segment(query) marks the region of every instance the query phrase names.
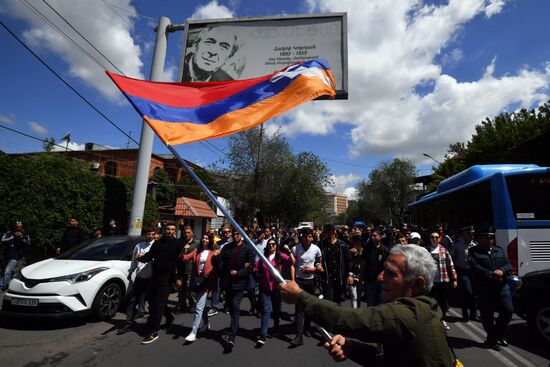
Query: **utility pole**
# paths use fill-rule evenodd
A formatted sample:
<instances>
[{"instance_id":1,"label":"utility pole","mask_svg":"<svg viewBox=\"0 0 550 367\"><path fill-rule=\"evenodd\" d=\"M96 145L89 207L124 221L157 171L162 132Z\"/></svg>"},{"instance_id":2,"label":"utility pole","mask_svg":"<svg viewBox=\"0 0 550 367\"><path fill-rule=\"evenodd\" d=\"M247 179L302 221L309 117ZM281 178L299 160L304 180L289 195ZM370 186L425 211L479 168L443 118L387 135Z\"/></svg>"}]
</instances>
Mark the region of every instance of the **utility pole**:
<instances>
[{"instance_id":1,"label":"utility pole","mask_svg":"<svg viewBox=\"0 0 550 367\"><path fill-rule=\"evenodd\" d=\"M139 151L135 179L132 202L132 208L130 216L128 232L129 235L141 235L146 194L150 168L150 164L154 138L154 132L144 120L142 126ZM166 17L160 17L156 31L157 35L150 75L150 81L159 81L163 72L167 48L168 28L171 20Z\"/></svg>"}]
</instances>

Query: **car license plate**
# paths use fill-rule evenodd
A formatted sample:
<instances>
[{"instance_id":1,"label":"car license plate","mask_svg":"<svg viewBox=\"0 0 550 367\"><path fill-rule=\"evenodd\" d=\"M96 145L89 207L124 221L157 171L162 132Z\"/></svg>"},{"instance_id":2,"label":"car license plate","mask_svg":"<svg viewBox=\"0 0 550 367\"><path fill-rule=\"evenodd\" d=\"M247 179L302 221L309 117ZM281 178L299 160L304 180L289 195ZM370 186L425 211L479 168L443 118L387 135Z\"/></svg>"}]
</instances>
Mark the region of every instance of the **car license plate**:
<instances>
[{"instance_id":1,"label":"car license plate","mask_svg":"<svg viewBox=\"0 0 550 367\"><path fill-rule=\"evenodd\" d=\"M30 298L24 298L12 297L11 302L12 305L24 306L28 306L33 307L38 306L38 299Z\"/></svg>"}]
</instances>

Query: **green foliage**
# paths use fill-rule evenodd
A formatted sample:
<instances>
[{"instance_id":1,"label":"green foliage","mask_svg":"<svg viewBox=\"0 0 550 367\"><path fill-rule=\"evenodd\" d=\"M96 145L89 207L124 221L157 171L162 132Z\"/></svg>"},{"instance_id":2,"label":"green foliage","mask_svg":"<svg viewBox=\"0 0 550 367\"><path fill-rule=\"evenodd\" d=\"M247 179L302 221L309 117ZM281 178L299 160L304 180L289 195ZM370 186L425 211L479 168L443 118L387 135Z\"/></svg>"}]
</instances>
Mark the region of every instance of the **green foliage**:
<instances>
[{"instance_id":1,"label":"green foliage","mask_svg":"<svg viewBox=\"0 0 550 367\"><path fill-rule=\"evenodd\" d=\"M45 248L54 246L60 238L69 221L71 214L79 217L81 225L88 230L102 226L104 196L105 190L101 177L90 172L85 162L76 160L72 161L63 159L52 154L38 154L38 155L14 159L8 156L0 157L0 177L2 177L0 187L0 223L11 226L15 220L22 220L33 241L34 246Z\"/></svg>"},{"instance_id":2,"label":"green foliage","mask_svg":"<svg viewBox=\"0 0 550 367\"><path fill-rule=\"evenodd\" d=\"M216 168L226 176L219 188L220 193L229 200L230 205L237 220L243 223L251 223L254 218L258 219L260 225L272 224L287 225L295 225L300 221L313 219L323 210L326 199L324 192L324 187L329 181L329 171L326 165L313 153L302 153L295 155L291 152L288 142L278 134L270 136L265 136L262 126L233 135L230 139L227 167Z\"/></svg>"},{"instance_id":3,"label":"green foliage","mask_svg":"<svg viewBox=\"0 0 550 367\"><path fill-rule=\"evenodd\" d=\"M537 108L529 110L523 109L517 112L500 114L492 119L487 118L476 126L474 134L467 143L458 142L451 144L443 162L435 171L434 176L435 185L441 181L473 165L480 164L519 163L527 163L538 162L540 157L523 154L516 149L530 139L543 133L548 133L550 126L550 101ZM521 157L522 162L517 162L517 157Z\"/></svg>"},{"instance_id":4,"label":"green foliage","mask_svg":"<svg viewBox=\"0 0 550 367\"><path fill-rule=\"evenodd\" d=\"M93 228L100 228L113 217L124 231L127 227L133 184L133 178L122 178L102 177L89 170L89 165L83 161L66 159L50 152L31 156L16 158L0 155L0 226L11 226L17 220L22 220L30 235L34 248L46 249L51 248L57 244L68 224L71 215L75 215L79 218L81 226L91 234ZM149 197L146 202L144 224L155 224L158 210L156 203Z\"/></svg>"},{"instance_id":5,"label":"green foliage","mask_svg":"<svg viewBox=\"0 0 550 367\"><path fill-rule=\"evenodd\" d=\"M356 204L352 205L348 211L348 222L359 220L363 221L367 220L376 222L399 223L403 222L405 209L410 202L414 200L414 191L413 187L416 174L416 169L414 163L407 159L401 159L397 158L392 161L384 161L379 164L378 168L374 169L369 175L368 181L362 180L357 184L358 198Z\"/></svg>"},{"instance_id":6,"label":"green foliage","mask_svg":"<svg viewBox=\"0 0 550 367\"><path fill-rule=\"evenodd\" d=\"M54 137L50 137L50 138L45 139L43 143L43 148L44 152L51 152L56 144L55 138Z\"/></svg>"},{"instance_id":7,"label":"green foliage","mask_svg":"<svg viewBox=\"0 0 550 367\"><path fill-rule=\"evenodd\" d=\"M207 196L202 189L193 179L189 174L183 174L177 184L175 190L175 197L186 197L205 201L209 200ZM217 192L218 181L215 178L210 172L203 168L195 168L194 171L204 184L213 192Z\"/></svg>"},{"instance_id":8,"label":"green foliage","mask_svg":"<svg viewBox=\"0 0 550 367\"><path fill-rule=\"evenodd\" d=\"M158 204L162 206L170 206L174 204L175 199L174 192L175 194L175 189L166 170L160 168L156 168L153 175L150 180L156 182L156 199Z\"/></svg>"}]
</instances>

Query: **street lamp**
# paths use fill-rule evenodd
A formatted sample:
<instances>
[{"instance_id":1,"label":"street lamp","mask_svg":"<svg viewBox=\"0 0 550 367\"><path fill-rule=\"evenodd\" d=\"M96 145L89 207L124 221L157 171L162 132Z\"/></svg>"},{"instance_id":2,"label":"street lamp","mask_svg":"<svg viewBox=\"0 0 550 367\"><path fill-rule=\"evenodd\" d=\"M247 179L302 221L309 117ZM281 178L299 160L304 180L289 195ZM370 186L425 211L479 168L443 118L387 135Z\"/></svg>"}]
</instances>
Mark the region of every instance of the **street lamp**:
<instances>
[{"instance_id":1,"label":"street lamp","mask_svg":"<svg viewBox=\"0 0 550 367\"><path fill-rule=\"evenodd\" d=\"M423 156L427 157L431 159L440 165L442 164L442 163L430 155L426 153L423 153Z\"/></svg>"}]
</instances>

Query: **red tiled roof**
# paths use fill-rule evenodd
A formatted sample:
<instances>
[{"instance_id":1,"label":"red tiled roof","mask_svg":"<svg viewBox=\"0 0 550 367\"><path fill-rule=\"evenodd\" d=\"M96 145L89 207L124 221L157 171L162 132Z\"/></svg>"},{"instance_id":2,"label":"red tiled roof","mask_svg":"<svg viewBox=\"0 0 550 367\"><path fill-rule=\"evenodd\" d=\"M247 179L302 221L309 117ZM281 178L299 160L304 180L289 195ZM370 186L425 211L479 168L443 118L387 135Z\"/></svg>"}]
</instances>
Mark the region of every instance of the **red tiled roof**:
<instances>
[{"instance_id":1,"label":"red tiled roof","mask_svg":"<svg viewBox=\"0 0 550 367\"><path fill-rule=\"evenodd\" d=\"M181 197L176 199L175 214L176 216L191 217L200 217L213 218L218 217L211 209L206 202L199 200L183 197Z\"/></svg>"}]
</instances>

